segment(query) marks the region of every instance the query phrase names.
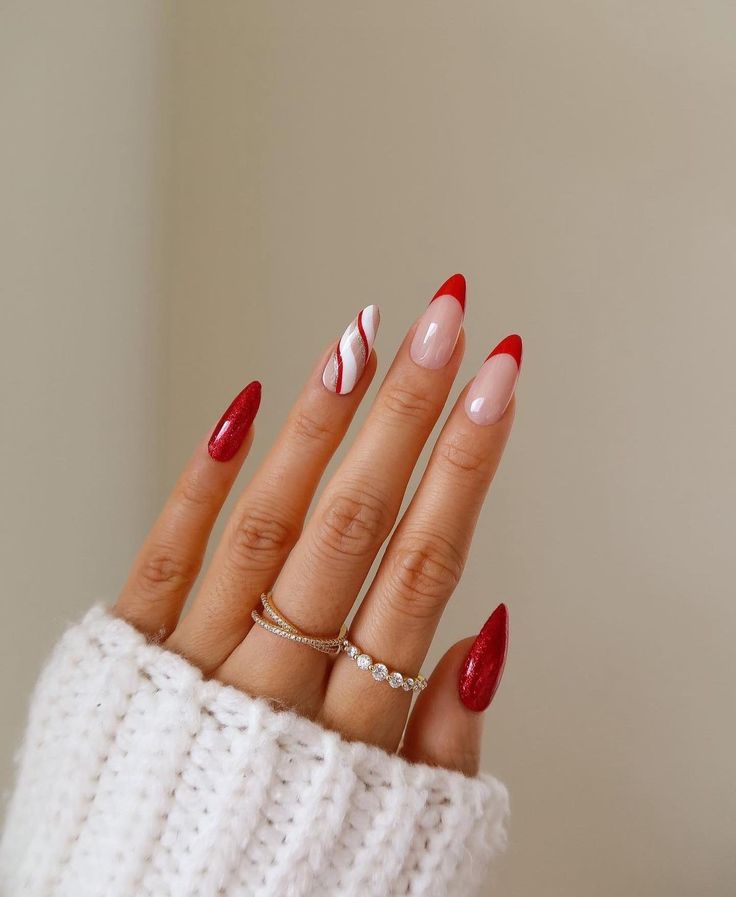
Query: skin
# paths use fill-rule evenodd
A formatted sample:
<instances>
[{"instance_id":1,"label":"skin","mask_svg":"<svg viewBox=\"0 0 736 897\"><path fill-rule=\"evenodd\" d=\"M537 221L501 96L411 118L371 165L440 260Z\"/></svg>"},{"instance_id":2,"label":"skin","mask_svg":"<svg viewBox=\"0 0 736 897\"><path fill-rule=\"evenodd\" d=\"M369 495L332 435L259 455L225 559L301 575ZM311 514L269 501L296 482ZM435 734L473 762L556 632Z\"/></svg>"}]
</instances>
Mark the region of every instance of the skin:
<instances>
[{"instance_id":1,"label":"skin","mask_svg":"<svg viewBox=\"0 0 736 897\"><path fill-rule=\"evenodd\" d=\"M411 710L411 695L376 682L342 654L336 659L270 634L252 623L251 614L262 592L273 588L278 606L293 623L307 632L336 633L362 590L374 560L385 545L382 560L350 627L351 640L372 656L409 675L420 670L442 614L461 576L476 522L511 430L516 405L513 398L499 421L487 427L472 422L463 409L467 385L446 420L418 488L395 530L394 526L413 468L443 409L464 353L463 332L448 363L438 370L419 367L409 355L416 324L406 336L382 384L367 419L308 520L307 511L327 465L342 440L376 370L375 352L352 394L336 395L323 388L322 373L331 350L326 351L311 373L265 461L243 489L187 612L182 609L199 575L210 533L254 439L253 428L235 457L223 464L209 457L206 438L197 447L141 549L115 607L116 614L188 659L207 675L305 715L349 738L369 742L410 759L473 774L478 772L483 716L466 709L458 699L458 674L472 637L450 647Z\"/></svg>"}]
</instances>

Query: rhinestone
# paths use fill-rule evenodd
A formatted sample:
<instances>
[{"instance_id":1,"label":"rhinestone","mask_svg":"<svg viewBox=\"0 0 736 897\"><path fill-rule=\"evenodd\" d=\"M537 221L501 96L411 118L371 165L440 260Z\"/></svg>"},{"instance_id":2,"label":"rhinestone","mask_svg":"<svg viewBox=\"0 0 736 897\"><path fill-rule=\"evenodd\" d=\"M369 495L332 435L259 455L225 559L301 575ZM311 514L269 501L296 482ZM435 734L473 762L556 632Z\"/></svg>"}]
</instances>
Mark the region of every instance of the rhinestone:
<instances>
[{"instance_id":1,"label":"rhinestone","mask_svg":"<svg viewBox=\"0 0 736 897\"><path fill-rule=\"evenodd\" d=\"M360 654L357 658L356 662L358 667L362 670L368 670L372 665L372 659L369 655L365 654Z\"/></svg>"},{"instance_id":2,"label":"rhinestone","mask_svg":"<svg viewBox=\"0 0 736 897\"><path fill-rule=\"evenodd\" d=\"M403 678L402 674L396 671L393 671L389 674L388 679L389 685L393 688L398 688L402 687L403 683Z\"/></svg>"},{"instance_id":3,"label":"rhinestone","mask_svg":"<svg viewBox=\"0 0 736 897\"><path fill-rule=\"evenodd\" d=\"M374 679L378 681L381 681L386 679L388 675L388 668L384 664L380 663L375 663L371 668L371 673Z\"/></svg>"},{"instance_id":4,"label":"rhinestone","mask_svg":"<svg viewBox=\"0 0 736 897\"><path fill-rule=\"evenodd\" d=\"M352 645L348 645L345 650L348 655L349 656L354 659L359 655L359 651L356 647Z\"/></svg>"},{"instance_id":5,"label":"rhinestone","mask_svg":"<svg viewBox=\"0 0 736 897\"><path fill-rule=\"evenodd\" d=\"M403 680L403 686L402 686L404 690L409 691L413 689L415 682L414 678L407 678Z\"/></svg>"}]
</instances>

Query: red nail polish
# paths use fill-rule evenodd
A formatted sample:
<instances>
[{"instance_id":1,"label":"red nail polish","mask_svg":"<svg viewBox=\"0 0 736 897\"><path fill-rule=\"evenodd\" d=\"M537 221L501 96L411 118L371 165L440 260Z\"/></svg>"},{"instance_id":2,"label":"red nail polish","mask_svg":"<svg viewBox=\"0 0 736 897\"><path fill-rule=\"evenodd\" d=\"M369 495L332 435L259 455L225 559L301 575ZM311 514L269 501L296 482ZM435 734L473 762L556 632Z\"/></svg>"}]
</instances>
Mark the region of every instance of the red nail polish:
<instances>
[{"instance_id":1,"label":"red nail polish","mask_svg":"<svg viewBox=\"0 0 736 897\"><path fill-rule=\"evenodd\" d=\"M488 619L473 643L461 669L459 680L459 693L462 703L472 711L481 712L489 706L499 685L506 659L508 639L508 612L505 604L500 604Z\"/></svg>"},{"instance_id":2,"label":"red nail polish","mask_svg":"<svg viewBox=\"0 0 736 897\"><path fill-rule=\"evenodd\" d=\"M517 334L511 334L503 339L492 351L488 356L486 360L491 357L500 354L510 354L515 360L519 369L521 368L522 356L522 338Z\"/></svg>"},{"instance_id":3,"label":"red nail polish","mask_svg":"<svg viewBox=\"0 0 736 897\"><path fill-rule=\"evenodd\" d=\"M237 453L249 431L259 408L261 397L261 382L253 381L244 388L231 403L216 426L208 443L208 450L211 457L215 460L221 462L229 461Z\"/></svg>"},{"instance_id":4,"label":"red nail polish","mask_svg":"<svg viewBox=\"0 0 736 897\"><path fill-rule=\"evenodd\" d=\"M466 281L464 276L458 273L450 277L438 290L432 300L444 295L451 295L458 301L464 311L465 307L466 291Z\"/></svg>"}]
</instances>

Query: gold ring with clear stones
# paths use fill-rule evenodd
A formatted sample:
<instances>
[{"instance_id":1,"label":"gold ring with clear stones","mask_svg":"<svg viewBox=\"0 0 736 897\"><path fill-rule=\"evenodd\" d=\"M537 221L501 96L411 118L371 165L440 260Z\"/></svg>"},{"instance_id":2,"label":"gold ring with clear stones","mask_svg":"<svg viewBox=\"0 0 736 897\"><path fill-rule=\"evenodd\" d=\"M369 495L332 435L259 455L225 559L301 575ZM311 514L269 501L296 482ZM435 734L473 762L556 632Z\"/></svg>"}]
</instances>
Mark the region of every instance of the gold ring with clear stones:
<instances>
[{"instance_id":1,"label":"gold ring with clear stones","mask_svg":"<svg viewBox=\"0 0 736 897\"><path fill-rule=\"evenodd\" d=\"M341 647L343 652L354 661L359 669L369 671L376 681L386 681L393 689L403 689L404 691L420 693L427 685L427 680L420 674L410 677L394 670L390 670L384 663L376 661L347 639L343 638Z\"/></svg>"}]
</instances>

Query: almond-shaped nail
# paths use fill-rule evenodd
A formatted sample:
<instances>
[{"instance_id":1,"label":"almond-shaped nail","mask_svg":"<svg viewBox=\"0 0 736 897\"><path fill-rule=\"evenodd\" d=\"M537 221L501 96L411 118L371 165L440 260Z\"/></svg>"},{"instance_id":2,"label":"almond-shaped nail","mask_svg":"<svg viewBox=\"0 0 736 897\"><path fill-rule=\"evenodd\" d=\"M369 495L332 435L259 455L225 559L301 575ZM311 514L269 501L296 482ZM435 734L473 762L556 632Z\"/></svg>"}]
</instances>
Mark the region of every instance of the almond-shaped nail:
<instances>
[{"instance_id":1,"label":"almond-shaped nail","mask_svg":"<svg viewBox=\"0 0 736 897\"><path fill-rule=\"evenodd\" d=\"M253 381L244 388L235 398L228 407L215 428L208 443L208 452L213 459L220 462L225 462L230 460L236 455L248 433L259 408L261 399L261 382Z\"/></svg>"},{"instance_id":2,"label":"almond-shaped nail","mask_svg":"<svg viewBox=\"0 0 736 897\"><path fill-rule=\"evenodd\" d=\"M505 338L493 349L476 376L466 396L465 407L467 415L474 423L484 426L496 423L503 415L514 393L522 361L522 341L520 336L513 334Z\"/></svg>"},{"instance_id":3,"label":"almond-shaped nail","mask_svg":"<svg viewBox=\"0 0 736 897\"><path fill-rule=\"evenodd\" d=\"M323 372L323 384L329 390L338 394L348 394L354 389L364 371L373 346L380 321L380 313L377 305L370 305L359 312L358 316L347 327Z\"/></svg>"},{"instance_id":4,"label":"almond-shaped nail","mask_svg":"<svg viewBox=\"0 0 736 897\"><path fill-rule=\"evenodd\" d=\"M500 604L491 615L476 638L461 668L458 685L460 699L467 708L476 712L482 712L489 706L496 692L503 672L507 654L508 638L508 612L505 604Z\"/></svg>"},{"instance_id":5,"label":"almond-shaped nail","mask_svg":"<svg viewBox=\"0 0 736 897\"><path fill-rule=\"evenodd\" d=\"M439 369L445 366L452 356L463 322L466 292L466 282L463 274L455 274L446 281L437 292L419 321L410 348L410 356L415 363L422 367L430 369Z\"/></svg>"}]
</instances>

